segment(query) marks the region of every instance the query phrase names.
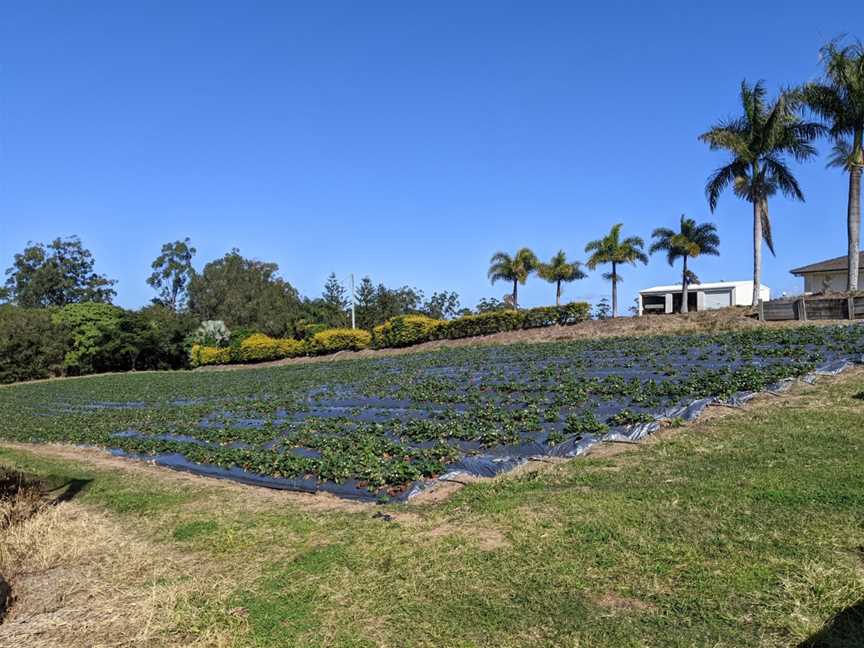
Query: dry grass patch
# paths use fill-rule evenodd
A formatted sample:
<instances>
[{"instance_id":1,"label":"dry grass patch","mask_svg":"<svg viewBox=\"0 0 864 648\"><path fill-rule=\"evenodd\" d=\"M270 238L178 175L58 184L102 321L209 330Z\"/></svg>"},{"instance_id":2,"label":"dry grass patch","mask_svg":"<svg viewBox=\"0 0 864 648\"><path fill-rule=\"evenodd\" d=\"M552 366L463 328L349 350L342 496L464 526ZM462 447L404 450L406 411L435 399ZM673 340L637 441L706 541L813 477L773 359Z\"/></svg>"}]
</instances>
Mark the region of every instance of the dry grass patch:
<instances>
[{"instance_id":1,"label":"dry grass patch","mask_svg":"<svg viewBox=\"0 0 864 648\"><path fill-rule=\"evenodd\" d=\"M0 627L0 645L39 648L53 646L228 646L231 642L224 626L217 630L196 624L194 600L205 598L219 605L235 586L193 555L180 555L165 547L137 537L106 514L94 511L73 502L66 502L53 506L41 505L27 518L5 529L0 540L0 571L11 584L12 604L7 617Z\"/></svg>"}]
</instances>

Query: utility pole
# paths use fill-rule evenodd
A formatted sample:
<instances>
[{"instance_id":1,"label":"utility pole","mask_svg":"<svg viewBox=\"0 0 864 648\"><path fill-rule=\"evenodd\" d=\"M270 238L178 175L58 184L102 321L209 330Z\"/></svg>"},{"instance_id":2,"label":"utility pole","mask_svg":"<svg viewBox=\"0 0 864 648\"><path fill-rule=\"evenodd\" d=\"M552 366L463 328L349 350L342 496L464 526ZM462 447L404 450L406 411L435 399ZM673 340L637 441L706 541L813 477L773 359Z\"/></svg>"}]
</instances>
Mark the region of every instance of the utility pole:
<instances>
[{"instance_id":1,"label":"utility pole","mask_svg":"<svg viewBox=\"0 0 864 648\"><path fill-rule=\"evenodd\" d=\"M351 328L354 329L356 328L355 315L355 299L354 276L352 272L350 275L350 282L351 304Z\"/></svg>"}]
</instances>

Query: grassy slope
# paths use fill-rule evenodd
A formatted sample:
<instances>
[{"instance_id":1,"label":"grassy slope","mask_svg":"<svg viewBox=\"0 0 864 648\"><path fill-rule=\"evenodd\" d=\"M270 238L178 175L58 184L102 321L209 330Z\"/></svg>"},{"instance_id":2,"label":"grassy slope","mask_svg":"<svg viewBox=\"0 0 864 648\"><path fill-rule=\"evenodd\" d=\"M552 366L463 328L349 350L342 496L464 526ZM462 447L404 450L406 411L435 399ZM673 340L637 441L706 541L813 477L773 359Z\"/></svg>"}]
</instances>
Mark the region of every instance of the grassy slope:
<instances>
[{"instance_id":1,"label":"grassy slope","mask_svg":"<svg viewBox=\"0 0 864 648\"><path fill-rule=\"evenodd\" d=\"M177 611L179 625L223 624L241 645L268 646L789 646L814 635L833 614L857 604L818 646L859 646L862 633L864 502L864 401L853 397L864 389L864 373L859 371L837 380L796 388L794 395L669 433L667 437L614 456L581 459L540 471L469 485L446 503L407 507L352 507L328 511L285 493L256 497L257 491L204 480L177 479L172 473L127 473L39 456L40 451L0 450L1 462L46 475L92 479L78 501L111 512L122 524L173 551L181 548L220 572L236 585L226 601L193 600ZM372 516L379 511L395 514L394 522Z\"/></svg>"}]
</instances>

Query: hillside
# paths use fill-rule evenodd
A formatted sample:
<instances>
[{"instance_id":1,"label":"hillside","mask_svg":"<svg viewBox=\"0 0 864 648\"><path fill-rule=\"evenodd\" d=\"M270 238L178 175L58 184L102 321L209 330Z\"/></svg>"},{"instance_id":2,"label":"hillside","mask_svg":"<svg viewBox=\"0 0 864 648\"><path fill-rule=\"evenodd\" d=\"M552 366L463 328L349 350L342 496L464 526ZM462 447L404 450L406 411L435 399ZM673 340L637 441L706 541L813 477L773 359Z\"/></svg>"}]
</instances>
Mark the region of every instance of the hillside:
<instances>
[{"instance_id":1,"label":"hillside","mask_svg":"<svg viewBox=\"0 0 864 648\"><path fill-rule=\"evenodd\" d=\"M294 358L251 364L237 364L202 367L195 370L203 372L326 362L401 355L447 348L551 342L616 337L625 337L747 330L758 328L784 328L805 325L827 325L839 323L834 321L800 322L796 321L780 322L762 322L752 316L750 308L729 308L720 310L684 314L638 317L626 317L604 320L592 320L573 325L503 332L490 335L452 340L438 340L398 349L369 349L355 352L345 351L326 356Z\"/></svg>"}]
</instances>

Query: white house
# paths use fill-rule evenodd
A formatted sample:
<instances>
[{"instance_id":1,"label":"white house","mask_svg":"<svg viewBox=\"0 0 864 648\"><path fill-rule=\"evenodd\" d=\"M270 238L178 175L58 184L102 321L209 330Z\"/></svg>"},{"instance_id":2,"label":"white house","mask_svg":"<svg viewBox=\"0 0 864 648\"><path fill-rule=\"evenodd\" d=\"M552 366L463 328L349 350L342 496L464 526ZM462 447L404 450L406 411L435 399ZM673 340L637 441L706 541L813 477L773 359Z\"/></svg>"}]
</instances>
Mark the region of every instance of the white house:
<instances>
[{"instance_id":1,"label":"white house","mask_svg":"<svg viewBox=\"0 0 864 648\"><path fill-rule=\"evenodd\" d=\"M804 278L804 293L833 292L843 292L847 291L848 269L848 256L843 256L796 268L789 271L794 275ZM864 285L864 250L859 255L859 287Z\"/></svg>"},{"instance_id":2,"label":"white house","mask_svg":"<svg viewBox=\"0 0 864 648\"><path fill-rule=\"evenodd\" d=\"M693 284L688 285L688 311L699 311L717 309L732 306L748 306L752 304L753 281L732 281L711 283ZM682 296L682 284L658 286L639 291L639 315L648 314L666 314L680 311ZM766 286L760 285L760 300L767 301L770 297L770 289Z\"/></svg>"}]
</instances>

